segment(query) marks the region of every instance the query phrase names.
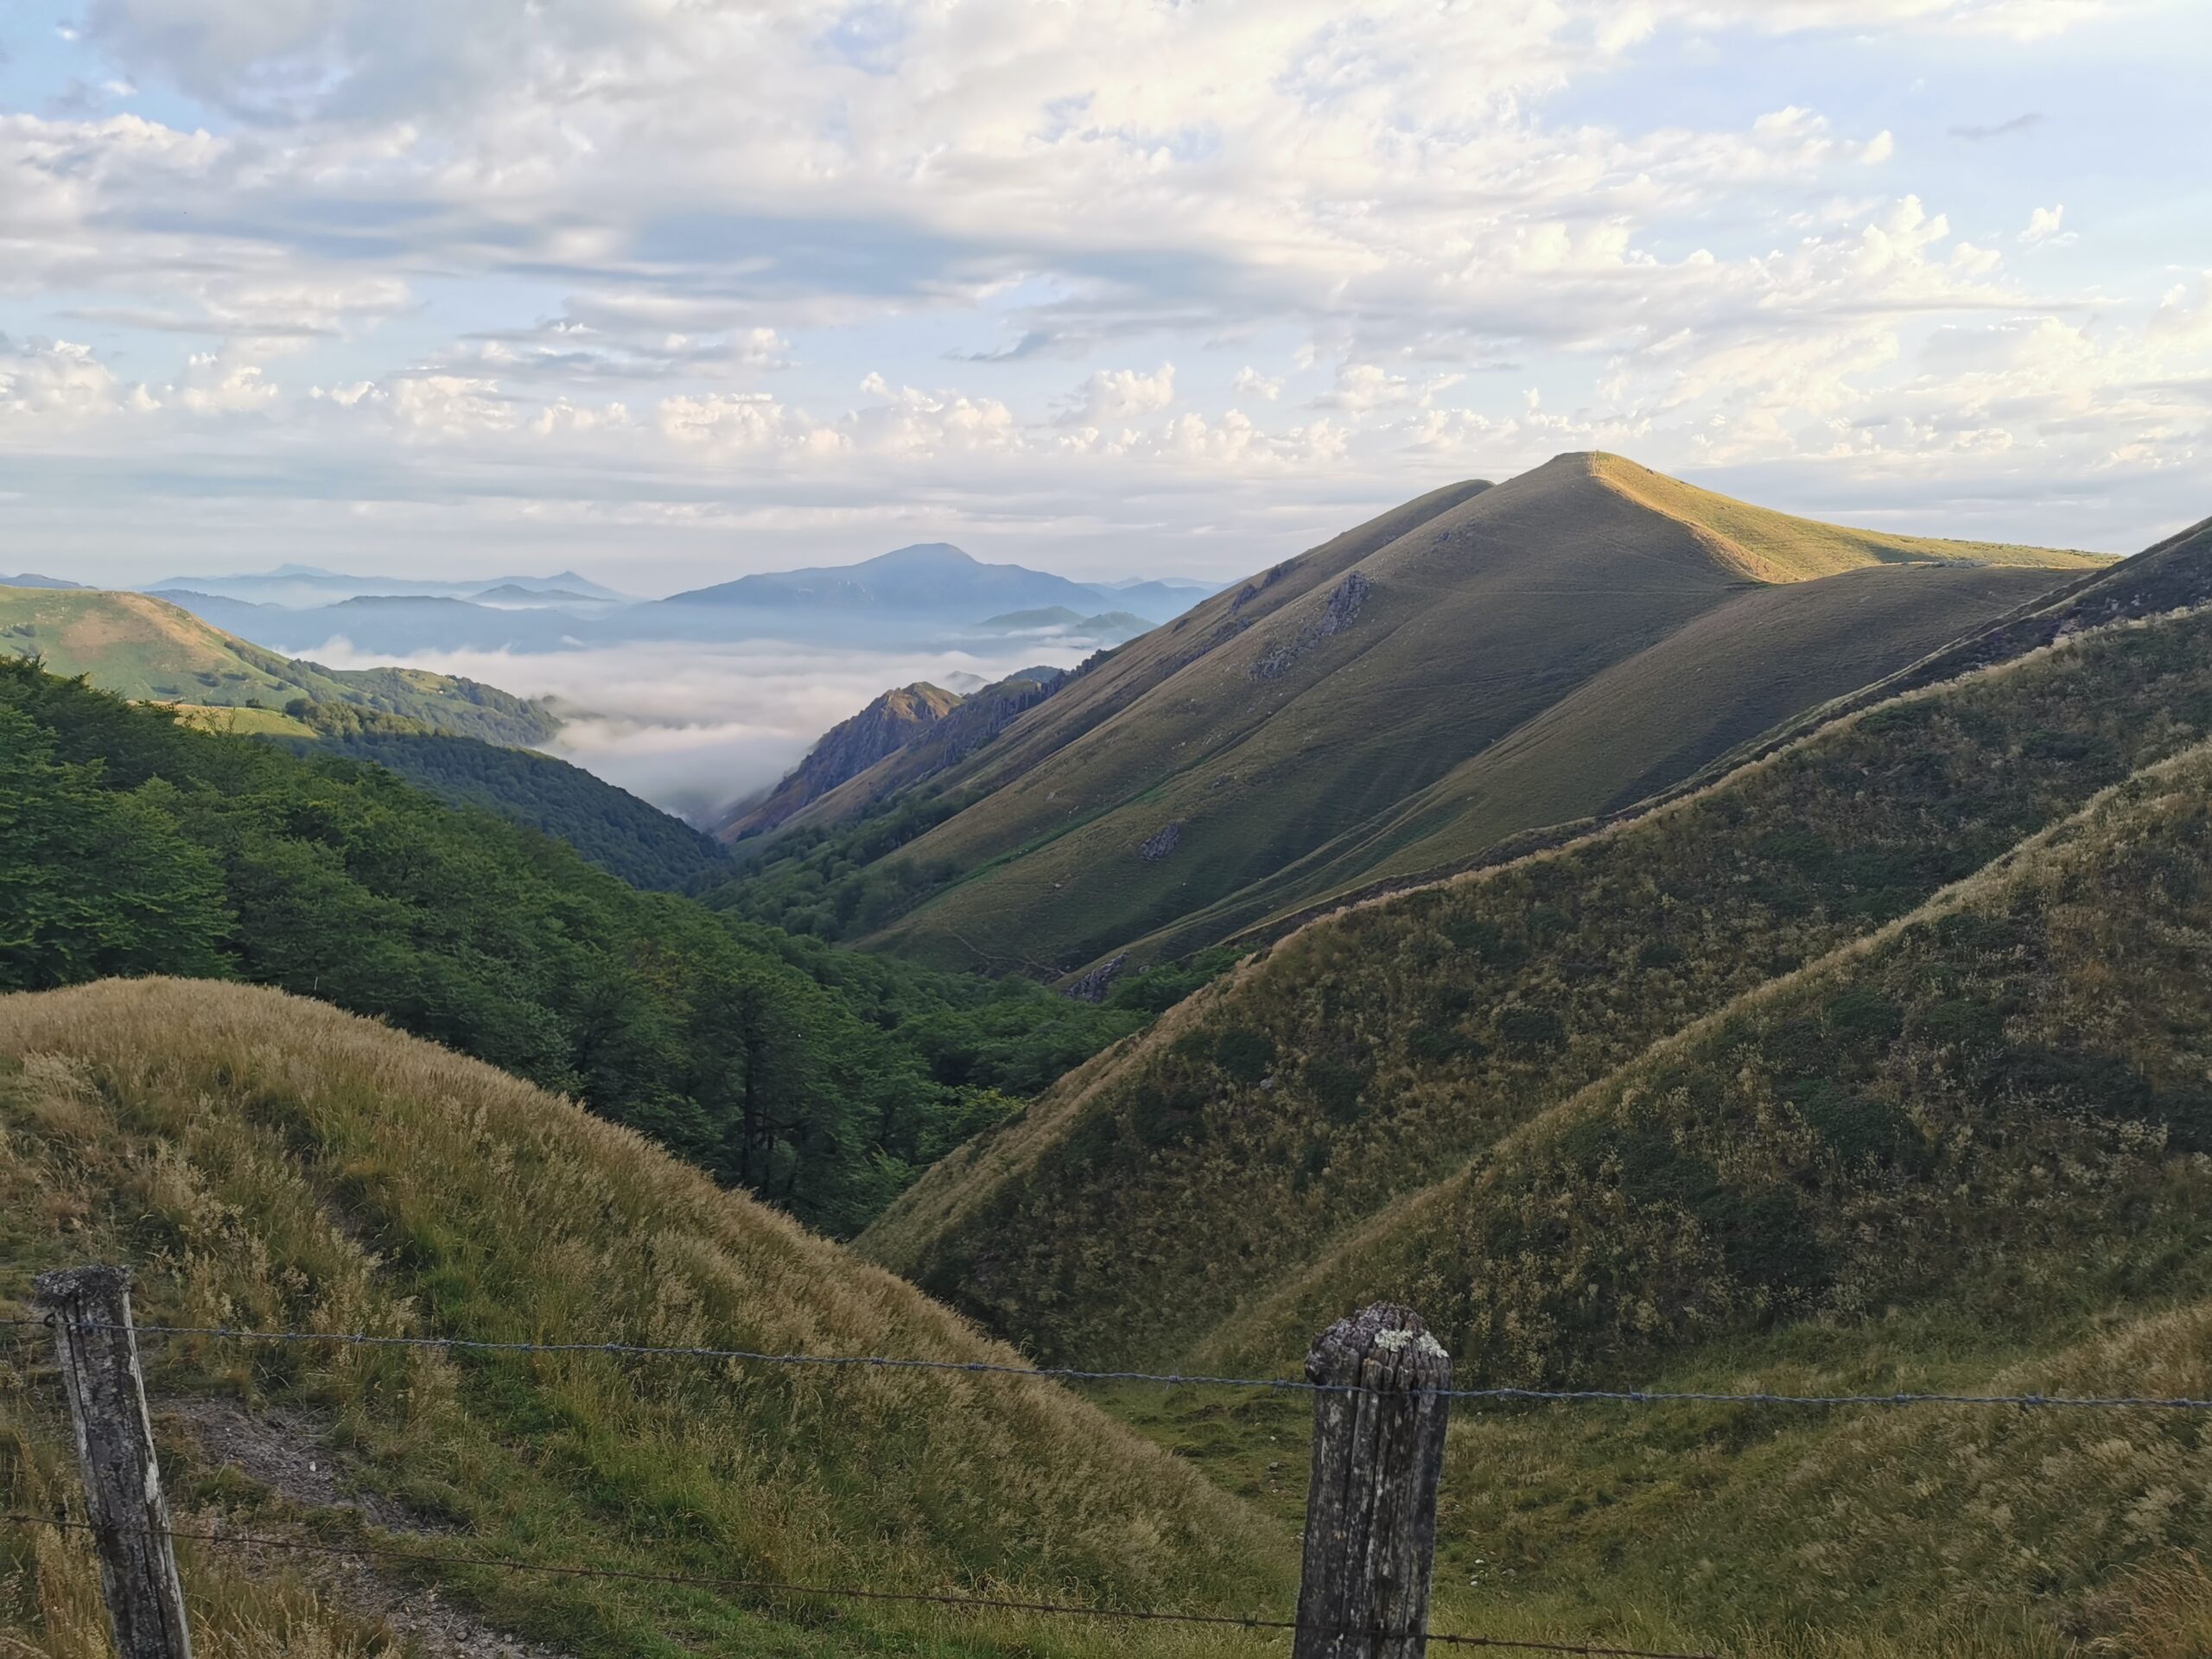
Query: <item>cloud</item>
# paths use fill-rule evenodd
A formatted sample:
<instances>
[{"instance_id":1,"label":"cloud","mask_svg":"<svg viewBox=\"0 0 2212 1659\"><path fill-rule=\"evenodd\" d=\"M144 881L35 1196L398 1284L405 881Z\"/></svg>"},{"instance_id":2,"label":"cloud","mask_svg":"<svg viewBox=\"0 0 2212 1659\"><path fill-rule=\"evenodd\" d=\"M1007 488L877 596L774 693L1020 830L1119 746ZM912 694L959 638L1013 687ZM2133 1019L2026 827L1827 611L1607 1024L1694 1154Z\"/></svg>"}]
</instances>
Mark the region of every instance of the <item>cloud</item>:
<instances>
[{"instance_id":1,"label":"cloud","mask_svg":"<svg viewBox=\"0 0 2212 1659\"><path fill-rule=\"evenodd\" d=\"M2039 111L2028 111L2002 122L1986 125L1955 124L1948 129L1951 137L1972 142L1980 142L2029 132L2042 124L2046 118Z\"/></svg>"},{"instance_id":2,"label":"cloud","mask_svg":"<svg viewBox=\"0 0 2212 1659\"><path fill-rule=\"evenodd\" d=\"M1232 380L1232 392L1240 398L1255 398L1273 403L1278 398L1285 383L1284 377L1267 377L1249 364L1239 369Z\"/></svg>"},{"instance_id":3,"label":"cloud","mask_svg":"<svg viewBox=\"0 0 2212 1659\"><path fill-rule=\"evenodd\" d=\"M698 816L772 785L830 727L855 713L887 688L925 679L941 683L964 673L989 683L1032 664L1071 667L1093 648L1088 644L1027 636L986 650L841 649L774 640L686 645L679 653L650 643L555 652L467 652L382 655L359 652L343 639L323 641L308 653L314 660L340 668L393 664L473 677L527 696L555 696L590 714L564 728L552 752L669 810Z\"/></svg>"},{"instance_id":4,"label":"cloud","mask_svg":"<svg viewBox=\"0 0 2212 1659\"><path fill-rule=\"evenodd\" d=\"M135 397L86 345L64 340L35 340L18 346L0 334L0 424L22 438L84 429L104 423L145 402L143 392Z\"/></svg>"},{"instance_id":5,"label":"cloud","mask_svg":"<svg viewBox=\"0 0 2212 1659\"><path fill-rule=\"evenodd\" d=\"M1955 234L1969 207L1858 73L1869 52L1910 75L1972 52L1983 107L2020 108L2072 48L2063 32L2130 10L2075 0L1377 0L1351 13L1327 0L1101 1L1079 28L1027 0L738 6L522 0L88 0L68 73L148 89L97 115L0 110L0 290L16 334L88 341L73 359L10 347L0 410L22 462L0 454L0 475L69 546L97 531L126 552L184 532L282 543L340 524L387 558L484 535L563 534L583 562L710 556L717 536L769 565L791 525L1004 530L1107 546L1172 537L1230 575L1243 547L1328 528L1464 469L1499 476L1545 445L1629 447L1661 466L1761 467L1807 442L1852 469L1899 464L1910 434L1940 454L2048 447L2088 468L2090 446L2032 391L2009 404L1993 383L2035 374L2024 359L1997 365L1983 402L1946 410L1920 382L1919 342L1936 331L2097 313L2128 341L2083 408L2122 410L2145 477L2190 452L2186 421L2134 417L2139 385L2202 378L2196 291L2170 302L2113 266L2031 257L2076 232ZM1693 44L1722 69L1797 65L1753 112L1650 96ZM1283 397L1290 374L1331 366L1319 397ZM1959 137L2029 131L2034 111ZM1823 48L1773 54L1765 42L1796 34Z\"/></svg>"},{"instance_id":6,"label":"cloud","mask_svg":"<svg viewBox=\"0 0 2212 1659\"><path fill-rule=\"evenodd\" d=\"M1129 369L1095 372L1065 403L1063 423L1096 428L1126 422L1164 410L1175 401L1175 370L1173 363L1166 363L1152 374Z\"/></svg>"},{"instance_id":7,"label":"cloud","mask_svg":"<svg viewBox=\"0 0 2212 1659\"><path fill-rule=\"evenodd\" d=\"M1462 381L1465 376L1458 372L1443 372L1419 379L1392 373L1376 364L1347 362L1339 366L1333 390L1312 400L1308 407L1340 410L1356 416L1382 408L1409 404L1426 407L1438 396Z\"/></svg>"},{"instance_id":8,"label":"cloud","mask_svg":"<svg viewBox=\"0 0 2212 1659\"><path fill-rule=\"evenodd\" d=\"M2042 245L2063 246L2076 241L2075 234L2061 232L2065 207L2061 204L2049 208L2037 207L2032 210L2026 226L2016 239L2024 246L2033 247Z\"/></svg>"}]
</instances>

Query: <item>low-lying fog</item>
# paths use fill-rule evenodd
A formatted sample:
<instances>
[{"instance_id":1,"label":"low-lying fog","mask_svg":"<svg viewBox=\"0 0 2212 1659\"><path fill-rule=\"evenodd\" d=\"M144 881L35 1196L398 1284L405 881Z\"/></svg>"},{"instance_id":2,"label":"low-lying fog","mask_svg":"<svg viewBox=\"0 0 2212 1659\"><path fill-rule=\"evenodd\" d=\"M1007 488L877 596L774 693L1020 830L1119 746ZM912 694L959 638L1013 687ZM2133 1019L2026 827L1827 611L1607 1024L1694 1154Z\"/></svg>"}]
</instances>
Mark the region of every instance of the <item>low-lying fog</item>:
<instances>
[{"instance_id":1,"label":"low-lying fog","mask_svg":"<svg viewBox=\"0 0 2212 1659\"><path fill-rule=\"evenodd\" d=\"M548 750L671 811L695 818L773 785L831 725L855 714L884 690L923 680L963 692L1034 664L1073 667L1092 647L1030 638L961 649L849 650L766 639L720 645L644 643L546 653L479 651L427 652L402 656L360 652L341 639L301 654L331 667L406 666L473 678L524 697L556 697L588 714L569 723Z\"/></svg>"}]
</instances>

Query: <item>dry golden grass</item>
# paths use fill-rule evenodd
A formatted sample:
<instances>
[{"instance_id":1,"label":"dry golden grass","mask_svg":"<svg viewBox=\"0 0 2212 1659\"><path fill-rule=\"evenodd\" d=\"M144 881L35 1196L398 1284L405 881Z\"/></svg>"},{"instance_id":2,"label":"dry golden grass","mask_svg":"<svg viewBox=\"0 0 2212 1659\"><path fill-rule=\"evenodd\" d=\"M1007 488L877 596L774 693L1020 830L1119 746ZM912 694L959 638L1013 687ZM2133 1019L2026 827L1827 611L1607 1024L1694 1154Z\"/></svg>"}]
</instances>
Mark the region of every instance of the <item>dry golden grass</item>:
<instances>
[{"instance_id":1,"label":"dry golden grass","mask_svg":"<svg viewBox=\"0 0 2212 1659\"><path fill-rule=\"evenodd\" d=\"M1020 1362L899 1281L665 1157L639 1138L493 1070L312 1002L237 986L145 980L0 1000L2 1286L20 1297L33 1268L59 1261L123 1256L139 1264L139 1317L147 1322L707 1346ZM620 1361L602 1357L488 1361L417 1351L238 1348L193 1339L167 1344L152 1366L157 1391L208 1389L325 1406L368 1483L457 1526L472 1547L531 1560L1154 1606L1282 1606L1289 1599L1286 1537L1059 1388L988 1376ZM455 1587L499 1622L582 1651L645 1651L650 1629L764 1652L1244 1651L1240 1639L1125 1638L1105 1627L880 1608L824 1611L705 1594L461 1574ZM0 1398L18 1446L12 1484L56 1480L51 1414L23 1390ZM282 1632L289 1605L272 1590L239 1614L241 1625ZM34 1651L63 1653L84 1619L63 1610ZM34 1597L43 1606L67 1586L40 1565ZM235 1502L219 1491L185 1491L187 1505Z\"/></svg>"},{"instance_id":2,"label":"dry golden grass","mask_svg":"<svg viewBox=\"0 0 2212 1659\"><path fill-rule=\"evenodd\" d=\"M1717 557L1753 581L1800 582L1877 563L1955 562L2089 571L2114 562L2106 554L1891 533L1812 520L1764 508L1684 483L1622 457L1600 452L1586 456L1592 475L1608 489L1692 527Z\"/></svg>"}]
</instances>

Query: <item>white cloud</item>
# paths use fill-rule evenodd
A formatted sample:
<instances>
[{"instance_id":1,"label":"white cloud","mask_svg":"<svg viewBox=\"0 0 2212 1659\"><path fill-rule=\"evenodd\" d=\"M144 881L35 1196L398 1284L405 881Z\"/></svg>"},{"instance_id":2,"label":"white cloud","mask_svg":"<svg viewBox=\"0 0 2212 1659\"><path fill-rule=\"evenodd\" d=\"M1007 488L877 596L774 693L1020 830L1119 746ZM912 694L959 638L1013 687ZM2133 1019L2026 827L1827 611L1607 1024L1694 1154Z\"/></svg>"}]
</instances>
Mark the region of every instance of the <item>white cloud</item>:
<instances>
[{"instance_id":1,"label":"white cloud","mask_svg":"<svg viewBox=\"0 0 2212 1659\"><path fill-rule=\"evenodd\" d=\"M2071 29L2120 16L2119 0L1377 0L1349 11L1328 0L1100 0L1080 17L1022 0L882 0L859 43L844 0L757 6L524 0L89 0L79 68L207 111L207 130L125 112L85 119L0 110L0 287L13 330L98 345L0 353L0 413L36 452L72 457L58 483L0 472L60 524L85 501L167 533L178 498L133 481L118 504L99 480L251 467L258 505L187 506L235 528L291 510L454 534L536 513L631 558L640 526L930 513L942 524L1076 522L1103 540L1173 531L1237 558L1237 527L1404 497L1453 467L1498 475L1544 445L1631 447L1658 465L1766 465L1807 447L1854 469L2042 448L2051 478L2097 462L2168 474L2199 440L2163 385L2199 382L2212 313L2202 285L2102 266L2075 293L2037 285L2090 265L2031 253L2075 241L2056 205L2003 235L1955 236L1951 220L1974 207L1891 131L1917 132L1853 77L1876 48L1904 86L1964 50L1978 54L1978 111L2030 108ZM2102 329L2063 394L2034 353L1975 362L1968 398L1925 385L1924 336L2083 321L2094 305ZM1755 115L1651 96L1693 44L1712 63L1780 66ZM1280 407L1289 374L1328 362L1335 380L1296 416ZM1769 53L1754 36L1820 33L1846 71L1825 77L1820 52ZM2033 145L1977 150L2010 189ZM2111 442L2064 427L2109 416L2126 430Z\"/></svg>"},{"instance_id":2,"label":"white cloud","mask_svg":"<svg viewBox=\"0 0 2212 1659\"><path fill-rule=\"evenodd\" d=\"M86 345L63 340L34 341L17 347L0 335L0 421L22 438L92 428L130 410L142 399L135 397Z\"/></svg>"},{"instance_id":3,"label":"white cloud","mask_svg":"<svg viewBox=\"0 0 2212 1659\"><path fill-rule=\"evenodd\" d=\"M2074 234L2061 232L2065 208L2062 203L2048 208L2038 207L2032 210L2026 226L2017 238L2021 245L2031 247L2047 245L2056 246L2068 245L2077 239Z\"/></svg>"},{"instance_id":4,"label":"white cloud","mask_svg":"<svg viewBox=\"0 0 2212 1659\"><path fill-rule=\"evenodd\" d=\"M1340 410L1357 417L1376 409L1408 404L1427 407L1440 394L1458 385L1466 378L1459 372L1442 372L1418 379L1392 373L1376 364L1348 362L1340 365L1333 390L1313 400L1312 407Z\"/></svg>"},{"instance_id":5,"label":"white cloud","mask_svg":"<svg viewBox=\"0 0 2212 1659\"><path fill-rule=\"evenodd\" d=\"M1095 372L1067 401L1062 419L1071 424L1096 427L1126 422L1166 409L1175 401L1175 368L1171 362L1151 373L1128 369Z\"/></svg>"},{"instance_id":6,"label":"white cloud","mask_svg":"<svg viewBox=\"0 0 2212 1659\"><path fill-rule=\"evenodd\" d=\"M1232 391L1239 398L1255 398L1273 403L1278 398L1286 383L1282 376L1265 376L1249 364L1238 370L1232 381Z\"/></svg>"}]
</instances>

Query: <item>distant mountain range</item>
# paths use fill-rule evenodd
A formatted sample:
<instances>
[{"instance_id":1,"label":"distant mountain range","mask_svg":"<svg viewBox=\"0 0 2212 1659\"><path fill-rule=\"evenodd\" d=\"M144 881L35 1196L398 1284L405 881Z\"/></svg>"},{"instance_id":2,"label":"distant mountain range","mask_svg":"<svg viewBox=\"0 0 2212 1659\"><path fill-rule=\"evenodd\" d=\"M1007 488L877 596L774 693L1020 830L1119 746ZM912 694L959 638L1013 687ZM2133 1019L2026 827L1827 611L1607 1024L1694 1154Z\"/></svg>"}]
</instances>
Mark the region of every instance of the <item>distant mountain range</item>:
<instances>
[{"instance_id":1,"label":"distant mountain range","mask_svg":"<svg viewBox=\"0 0 2212 1659\"><path fill-rule=\"evenodd\" d=\"M977 627L982 632L1013 637L1027 637L1103 645L1116 645L1151 630L1156 624L1148 619L1122 609L1085 617L1062 605L1014 612L985 619Z\"/></svg>"},{"instance_id":2,"label":"distant mountain range","mask_svg":"<svg viewBox=\"0 0 2212 1659\"><path fill-rule=\"evenodd\" d=\"M143 590L168 595L175 591L297 609L363 597L446 597L511 600L518 595L536 597L537 602L608 605L627 602L628 597L569 570L548 576L513 575L459 581L421 580L340 573L292 563L265 573L172 577L149 585Z\"/></svg>"},{"instance_id":3,"label":"distant mountain range","mask_svg":"<svg viewBox=\"0 0 2212 1659\"><path fill-rule=\"evenodd\" d=\"M72 589L79 588L79 584L33 573L24 573L16 575L0 577L0 587L10 587L47 589Z\"/></svg>"},{"instance_id":4,"label":"distant mountain range","mask_svg":"<svg viewBox=\"0 0 2212 1659\"><path fill-rule=\"evenodd\" d=\"M1029 628L1082 647L1118 645L1217 591L1215 585L1185 579L1128 578L1092 585L1014 564L986 563L945 543L905 547L854 564L756 574L654 601L634 601L574 572L439 582L365 576L294 564L261 574L172 577L145 589L223 629L281 652L313 652L340 639L358 650L385 655L460 650L543 652L646 640L706 642L773 637L882 645L999 639ZM60 586L49 578L23 578L16 586Z\"/></svg>"}]
</instances>

